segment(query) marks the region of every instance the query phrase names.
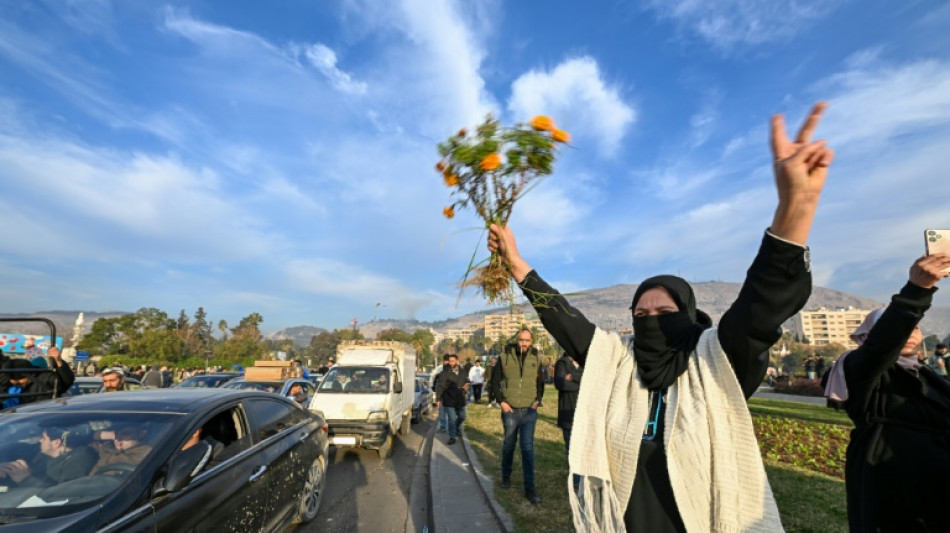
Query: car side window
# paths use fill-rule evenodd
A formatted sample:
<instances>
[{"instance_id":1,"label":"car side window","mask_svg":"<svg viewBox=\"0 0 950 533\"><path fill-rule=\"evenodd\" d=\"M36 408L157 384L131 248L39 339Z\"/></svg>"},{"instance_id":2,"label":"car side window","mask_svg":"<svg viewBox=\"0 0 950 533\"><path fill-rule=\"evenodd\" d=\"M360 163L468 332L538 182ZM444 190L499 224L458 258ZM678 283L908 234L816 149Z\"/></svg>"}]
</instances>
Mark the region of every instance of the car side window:
<instances>
[{"instance_id":1,"label":"car side window","mask_svg":"<svg viewBox=\"0 0 950 533\"><path fill-rule=\"evenodd\" d=\"M252 399L245 402L245 408L249 416L252 427L252 432L256 437L258 441L264 440L295 424L295 418L291 407L279 401L264 399Z\"/></svg>"},{"instance_id":2,"label":"car side window","mask_svg":"<svg viewBox=\"0 0 950 533\"><path fill-rule=\"evenodd\" d=\"M314 392L314 388L311 383L304 382L303 381L302 386L304 393L308 396L312 396Z\"/></svg>"}]
</instances>

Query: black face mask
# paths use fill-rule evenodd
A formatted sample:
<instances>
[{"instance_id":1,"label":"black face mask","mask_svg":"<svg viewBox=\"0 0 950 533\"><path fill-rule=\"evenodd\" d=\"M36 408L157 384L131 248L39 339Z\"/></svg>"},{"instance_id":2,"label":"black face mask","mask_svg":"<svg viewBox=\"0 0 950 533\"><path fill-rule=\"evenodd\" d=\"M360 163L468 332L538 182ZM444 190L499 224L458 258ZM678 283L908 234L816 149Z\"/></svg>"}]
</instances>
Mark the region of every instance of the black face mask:
<instances>
[{"instance_id":1,"label":"black face mask","mask_svg":"<svg viewBox=\"0 0 950 533\"><path fill-rule=\"evenodd\" d=\"M695 348L703 331L713 325L708 315L696 308L694 295L691 288L685 280L672 276L658 276L644 281L638 289L634 299L634 305L643 293L652 288L663 287L675 302L680 311L666 314L638 317L633 317L634 333L634 353L640 378L644 385L651 390L660 390L668 388L686 369L690 355Z\"/></svg>"}]
</instances>

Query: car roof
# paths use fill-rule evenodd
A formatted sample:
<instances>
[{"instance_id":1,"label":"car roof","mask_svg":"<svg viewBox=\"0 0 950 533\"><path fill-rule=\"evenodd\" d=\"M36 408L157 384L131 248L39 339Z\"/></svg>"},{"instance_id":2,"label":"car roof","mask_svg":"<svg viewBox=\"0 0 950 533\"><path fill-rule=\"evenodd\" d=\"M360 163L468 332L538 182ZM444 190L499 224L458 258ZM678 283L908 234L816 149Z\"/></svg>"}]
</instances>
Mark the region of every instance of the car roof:
<instances>
[{"instance_id":1,"label":"car roof","mask_svg":"<svg viewBox=\"0 0 950 533\"><path fill-rule=\"evenodd\" d=\"M275 398L272 394L254 391L212 388L202 389L150 389L135 391L93 394L58 398L54 400L31 403L4 412L7 413L55 412L74 411L161 412L185 414L201 410L208 406L248 397Z\"/></svg>"}]
</instances>

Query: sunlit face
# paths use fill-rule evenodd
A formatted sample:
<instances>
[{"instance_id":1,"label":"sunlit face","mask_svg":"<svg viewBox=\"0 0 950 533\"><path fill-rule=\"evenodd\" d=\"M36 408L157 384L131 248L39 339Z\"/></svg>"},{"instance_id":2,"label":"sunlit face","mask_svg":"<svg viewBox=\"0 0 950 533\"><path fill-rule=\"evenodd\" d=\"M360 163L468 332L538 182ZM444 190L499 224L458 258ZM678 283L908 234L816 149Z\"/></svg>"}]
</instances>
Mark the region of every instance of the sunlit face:
<instances>
[{"instance_id":1,"label":"sunlit face","mask_svg":"<svg viewBox=\"0 0 950 533\"><path fill-rule=\"evenodd\" d=\"M56 457L60 455L62 451L62 440L58 439L51 439L47 432L44 431L39 440L41 453L52 457Z\"/></svg>"},{"instance_id":2,"label":"sunlit face","mask_svg":"<svg viewBox=\"0 0 950 533\"><path fill-rule=\"evenodd\" d=\"M293 396L299 395L302 391L302 389L301 385L297 384L291 386L289 393L292 397Z\"/></svg>"},{"instance_id":3,"label":"sunlit face","mask_svg":"<svg viewBox=\"0 0 950 533\"><path fill-rule=\"evenodd\" d=\"M120 451L127 450L134 447L139 445L140 441L132 435L128 434L117 434L114 439L114 445L116 449Z\"/></svg>"},{"instance_id":4,"label":"sunlit face","mask_svg":"<svg viewBox=\"0 0 950 533\"><path fill-rule=\"evenodd\" d=\"M103 376L103 386L107 392L114 392L120 389L124 383L124 377L123 377L116 373L110 373Z\"/></svg>"},{"instance_id":5,"label":"sunlit face","mask_svg":"<svg viewBox=\"0 0 950 533\"><path fill-rule=\"evenodd\" d=\"M679 311L677 304L664 287L654 287L644 292L636 303L633 312L633 317L642 317L674 313Z\"/></svg>"},{"instance_id":6,"label":"sunlit face","mask_svg":"<svg viewBox=\"0 0 950 533\"><path fill-rule=\"evenodd\" d=\"M532 336L530 332L526 330L519 331L516 341L521 352L525 352L529 350L532 346Z\"/></svg>"},{"instance_id":7,"label":"sunlit face","mask_svg":"<svg viewBox=\"0 0 950 533\"><path fill-rule=\"evenodd\" d=\"M905 357L916 356L919 347L923 340L923 335L918 325L910 335L905 343L900 355Z\"/></svg>"}]
</instances>

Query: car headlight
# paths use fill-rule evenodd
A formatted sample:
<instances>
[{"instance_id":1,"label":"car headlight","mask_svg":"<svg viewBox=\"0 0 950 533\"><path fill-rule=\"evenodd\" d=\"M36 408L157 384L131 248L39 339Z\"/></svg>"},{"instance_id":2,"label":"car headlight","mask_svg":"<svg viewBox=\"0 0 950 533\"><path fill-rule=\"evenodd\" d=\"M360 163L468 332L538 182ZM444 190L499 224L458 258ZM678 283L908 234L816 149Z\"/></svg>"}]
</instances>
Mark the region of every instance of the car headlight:
<instances>
[{"instance_id":1,"label":"car headlight","mask_svg":"<svg viewBox=\"0 0 950 533\"><path fill-rule=\"evenodd\" d=\"M381 411L376 411L370 412L367 418L367 422L376 422L387 421L389 417L388 418L388 413L385 409Z\"/></svg>"}]
</instances>

